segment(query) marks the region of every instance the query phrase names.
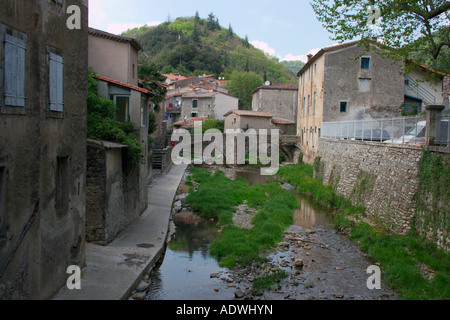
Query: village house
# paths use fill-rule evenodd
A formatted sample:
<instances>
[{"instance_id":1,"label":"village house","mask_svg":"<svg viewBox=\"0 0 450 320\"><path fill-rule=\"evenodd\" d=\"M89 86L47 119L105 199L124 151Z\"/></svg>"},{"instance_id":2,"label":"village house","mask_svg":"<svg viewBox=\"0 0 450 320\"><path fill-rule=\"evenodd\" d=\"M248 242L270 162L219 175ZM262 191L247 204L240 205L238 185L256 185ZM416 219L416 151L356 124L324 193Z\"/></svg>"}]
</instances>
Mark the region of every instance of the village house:
<instances>
[{"instance_id":1,"label":"village house","mask_svg":"<svg viewBox=\"0 0 450 320\"><path fill-rule=\"evenodd\" d=\"M295 124L297 117L298 93L298 83L281 83L283 84L266 85L255 89L252 93L252 111L268 112L272 114L275 119L291 122L293 124Z\"/></svg>"},{"instance_id":2,"label":"village house","mask_svg":"<svg viewBox=\"0 0 450 320\"><path fill-rule=\"evenodd\" d=\"M225 87L227 81L214 79L214 75L203 75L186 78L178 75L171 75L165 75L167 78L166 82L168 91L162 107L169 132L173 130L174 124L185 119L201 117L208 117L213 119L222 120L225 113L231 110L238 108L239 99L230 95Z\"/></svg>"},{"instance_id":3,"label":"village house","mask_svg":"<svg viewBox=\"0 0 450 320\"><path fill-rule=\"evenodd\" d=\"M319 139L322 135L322 122L353 120L366 120L397 117L402 115L402 111L409 111L416 106L420 113L426 105L443 103L442 98L443 85L442 80L431 82L421 81L427 78L429 71L426 67L420 66L408 74L404 73L402 64L398 62L393 62L382 57L373 50L366 52L365 46L359 46L356 41L322 49L315 55L308 56L309 62L298 72L299 84L297 125L297 134L302 140L301 146L305 161L310 162L314 161Z\"/></svg>"},{"instance_id":4,"label":"village house","mask_svg":"<svg viewBox=\"0 0 450 320\"><path fill-rule=\"evenodd\" d=\"M86 235L88 241L103 245L107 244L139 217L147 207L148 201L147 188L150 168L147 155L142 163L131 163L127 152L127 147L109 142L89 141L88 146L87 194ZM149 154L148 141L148 130L149 108L151 103L149 91L139 86L137 71L138 59L138 53L143 47L134 39L108 33L97 29L89 28L89 66L93 68L98 84L98 92L105 98L114 101L117 108L116 120L123 122L132 121L139 140L144 147L144 155Z\"/></svg>"},{"instance_id":5,"label":"village house","mask_svg":"<svg viewBox=\"0 0 450 320\"><path fill-rule=\"evenodd\" d=\"M267 112L259 112L247 110L239 110L235 109L230 111L224 115L225 119L225 130L236 130L241 129L245 131L252 129L258 130L263 129L269 130L273 128L271 121L273 117L271 113Z\"/></svg>"},{"instance_id":6,"label":"village house","mask_svg":"<svg viewBox=\"0 0 450 320\"><path fill-rule=\"evenodd\" d=\"M67 282L67 268L72 265L83 267L85 263L86 157L86 117L88 54L88 0L57 1L44 0L26 1L4 0L0 7L0 255L0 299L47 299ZM67 8L70 4L80 7L80 29L68 29L67 24Z\"/></svg>"},{"instance_id":7,"label":"village house","mask_svg":"<svg viewBox=\"0 0 450 320\"><path fill-rule=\"evenodd\" d=\"M192 117L208 117L212 119L224 120L224 115L231 110L238 108L239 99L232 96L226 93L215 91L195 91L192 93L187 93L181 96L181 119Z\"/></svg>"}]
</instances>

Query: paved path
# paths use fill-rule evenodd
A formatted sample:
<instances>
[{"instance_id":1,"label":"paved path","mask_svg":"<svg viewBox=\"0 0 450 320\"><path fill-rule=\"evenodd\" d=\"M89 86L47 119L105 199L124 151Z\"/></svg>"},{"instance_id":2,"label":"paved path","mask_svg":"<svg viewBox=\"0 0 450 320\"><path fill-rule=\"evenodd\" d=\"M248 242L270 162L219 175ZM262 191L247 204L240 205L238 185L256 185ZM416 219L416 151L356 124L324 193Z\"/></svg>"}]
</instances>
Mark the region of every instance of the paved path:
<instances>
[{"instance_id":1,"label":"paved path","mask_svg":"<svg viewBox=\"0 0 450 320\"><path fill-rule=\"evenodd\" d=\"M169 224L173 201L186 169L187 165L173 166L167 176L156 176L148 189L149 201L149 207L134 224L118 236L116 240L107 246L101 246L90 244L86 244L86 268L82 270L81 290L70 290L64 287L53 296L52 300L120 300L127 299L131 293L160 258L163 253L168 233Z\"/></svg>"}]
</instances>

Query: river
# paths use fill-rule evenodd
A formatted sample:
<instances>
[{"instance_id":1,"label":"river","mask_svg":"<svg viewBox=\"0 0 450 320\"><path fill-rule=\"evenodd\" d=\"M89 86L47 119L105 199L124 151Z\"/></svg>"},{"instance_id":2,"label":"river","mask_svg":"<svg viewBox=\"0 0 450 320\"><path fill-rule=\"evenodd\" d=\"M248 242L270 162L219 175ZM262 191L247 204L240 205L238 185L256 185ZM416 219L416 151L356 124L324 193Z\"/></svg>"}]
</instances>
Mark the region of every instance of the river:
<instances>
[{"instance_id":1,"label":"river","mask_svg":"<svg viewBox=\"0 0 450 320\"><path fill-rule=\"evenodd\" d=\"M395 295L383 284L383 290L368 290L366 282L368 278L366 271L371 264L357 247L344 236L337 233L334 229L327 211L312 204L310 199L297 195L300 207L294 214L294 223L285 234L286 241L301 237L306 243L291 242L288 248L278 249L270 256L271 262L270 267L288 271L292 274L282 287L257 297L251 295L251 277L244 271L229 270L219 266L216 260L209 253L209 246L219 235L217 226L209 221L204 221L187 210L173 215L173 226L175 231L160 264L150 275L151 283L146 300L233 300L237 290L244 292L244 298L257 300L262 299L270 300L349 299L363 300L396 299ZM226 172L247 180L251 184L268 182L269 177L260 176L259 169L238 169ZM301 272L292 267L292 261L299 258L303 259L305 265Z\"/></svg>"}]
</instances>

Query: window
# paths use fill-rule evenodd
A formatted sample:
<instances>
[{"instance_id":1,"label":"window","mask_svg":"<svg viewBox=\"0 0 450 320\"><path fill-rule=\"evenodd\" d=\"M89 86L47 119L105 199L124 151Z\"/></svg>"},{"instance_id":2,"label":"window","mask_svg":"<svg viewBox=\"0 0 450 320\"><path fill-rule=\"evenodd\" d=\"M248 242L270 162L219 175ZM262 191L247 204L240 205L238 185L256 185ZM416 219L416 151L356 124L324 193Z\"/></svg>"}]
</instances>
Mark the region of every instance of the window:
<instances>
[{"instance_id":1,"label":"window","mask_svg":"<svg viewBox=\"0 0 450 320\"><path fill-rule=\"evenodd\" d=\"M129 108L130 102L130 96L126 95L114 95L113 98L116 108L117 111L116 116L116 120L120 122L126 122L130 120L130 106Z\"/></svg>"},{"instance_id":2,"label":"window","mask_svg":"<svg viewBox=\"0 0 450 320\"><path fill-rule=\"evenodd\" d=\"M67 210L69 206L69 157L58 157L57 160L56 172L55 183L56 192L55 193L55 208L57 212L61 212Z\"/></svg>"},{"instance_id":3,"label":"window","mask_svg":"<svg viewBox=\"0 0 450 320\"><path fill-rule=\"evenodd\" d=\"M193 100L192 103L192 108L194 109L198 108L198 100Z\"/></svg>"},{"instance_id":4,"label":"window","mask_svg":"<svg viewBox=\"0 0 450 320\"><path fill-rule=\"evenodd\" d=\"M313 115L317 114L316 113L316 92L314 93L313 106Z\"/></svg>"},{"instance_id":5,"label":"window","mask_svg":"<svg viewBox=\"0 0 450 320\"><path fill-rule=\"evenodd\" d=\"M6 238L6 205L5 201L6 187L6 168L1 166L0 167L0 242Z\"/></svg>"},{"instance_id":6,"label":"window","mask_svg":"<svg viewBox=\"0 0 450 320\"><path fill-rule=\"evenodd\" d=\"M141 108L141 127L147 127L148 121L148 107L146 99L142 99Z\"/></svg>"},{"instance_id":7,"label":"window","mask_svg":"<svg viewBox=\"0 0 450 320\"><path fill-rule=\"evenodd\" d=\"M364 70L369 70L370 68L370 57L362 57L361 60L361 69Z\"/></svg>"},{"instance_id":8,"label":"window","mask_svg":"<svg viewBox=\"0 0 450 320\"><path fill-rule=\"evenodd\" d=\"M347 108L348 104L346 101L341 101L340 104L340 113L345 113L347 112Z\"/></svg>"},{"instance_id":9,"label":"window","mask_svg":"<svg viewBox=\"0 0 450 320\"><path fill-rule=\"evenodd\" d=\"M307 110L307 114L309 117L310 113L310 95L308 95L308 99Z\"/></svg>"},{"instance_id":10,"label":"window","mask_svg":"<svg viewBox=\"0 0 450 320\"><path fill-rule=\"evenodd\" d=\"M64 61L61 56L49 51L49 99L50 111L63 112L63 104L64 106L63 97L63 67Z\"/></svg>"},{"instance_id":11,"label":"window","mask_svg":"<svg viewBox=\"0 0 450 320\"><path fill-rule=\"evenodd\" d=\"M25 93L26 75L26 54L27 36L0 23L0 92L1 94L0 103L6 107L25 107L26 101Z\"/></svg>"},{"instance_id":12,"label":"window","mask_svg":"<svg viewBox=\"0 0 450 320\"><path fill-rule=\"evenodd\" d=\"M191 118L197 118L198 117L198 113L191 113Z\"/></svg>"},{"instance_id":13,"label":"window","mask_svg":"<svg viewBox=\"0 0 450 320\"><path fill-rule=\"evenodd\" d=\"M304 97L303 102L303 117L305 117L306 102L306 97Z\"/></svg>"},{"instance_id":14,"label":"window","mask_svg":"<svg viewBox=\"0 0 450 320\"><path fill-rule=\"evenodd\" d=\"M313 128L311 131L312 150L313 149L314 151L315 147L315 133Z\"/></svg>"},{"instance_id":15,"label":"window","mask_svg":"<svg viewBox=\"0 0 450 320\"><path fill-rule=\"evenodd\" d=\"M360 92L370 92L371 83L371 79L360 79Z\"/></svg>"}]
</instances>

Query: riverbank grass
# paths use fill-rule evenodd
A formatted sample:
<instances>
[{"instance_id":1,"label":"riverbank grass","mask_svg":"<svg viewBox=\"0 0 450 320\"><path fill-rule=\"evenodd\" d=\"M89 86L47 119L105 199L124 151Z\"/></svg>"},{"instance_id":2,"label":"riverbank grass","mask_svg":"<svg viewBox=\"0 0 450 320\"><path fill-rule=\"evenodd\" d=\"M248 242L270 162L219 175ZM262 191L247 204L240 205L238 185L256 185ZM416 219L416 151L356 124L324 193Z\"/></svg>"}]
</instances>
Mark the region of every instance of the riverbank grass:
<instances>
[{"instance_id":1,"label":"riverbank grass","mask_svg":"<svg viewBox=\"0 0 450 320\"><path fill-rule=\"evenodd\" d=\"M217 220L222 227L222 235L211 244L211 254L219 260L220 265L231 269L239 265L247 265L263 259L263 254L283 240L283 233L293 222L293 213L300 206L292 193L281 188L279 182L275 180L271 181L264 185L249 185L247 181L241 178L234 180L227 178L223 172L219 171L214 174L203 168L192 167L190 179L199 184L198 189L190 194L186 200L202 218ZM233 215L236 211L236 207L244 203L247 199L247 205L258 210L252 221L253 228L249 230L237 227L233 223Z\"/></svg>"},{"instance_id":2,"label":"riverbank grass","mask_svg":"<svg viewBox=\"0 0 450 320\"><path fill-rule=\"evenodd\" d=\"M375 263L379 263L384 272L385 282L405 300L450 300L450 254L438 249L436 245L426 240L422 237L412 232L405 236L399 236L391 234L389 229L378 221L372 221L370 224L363 220L365 208L360 205L354 205L347 199L340 196L330 186L325 186L313 177L314 167L307 164L299 164L280 168L279 175L285 181L297 187L298 192L311 197L317 203L330 208L335 226L339 230L343 230L348 234L349 238L360 246Z\"/></svg>"}]
</instances>

